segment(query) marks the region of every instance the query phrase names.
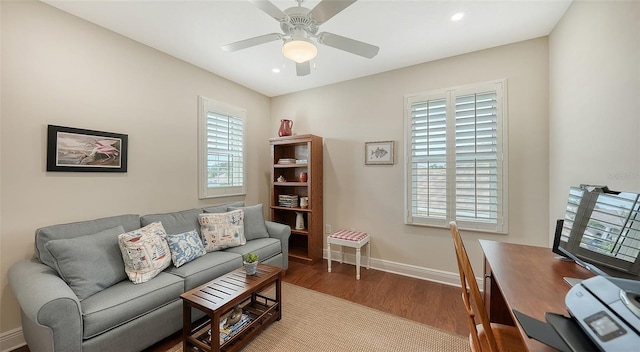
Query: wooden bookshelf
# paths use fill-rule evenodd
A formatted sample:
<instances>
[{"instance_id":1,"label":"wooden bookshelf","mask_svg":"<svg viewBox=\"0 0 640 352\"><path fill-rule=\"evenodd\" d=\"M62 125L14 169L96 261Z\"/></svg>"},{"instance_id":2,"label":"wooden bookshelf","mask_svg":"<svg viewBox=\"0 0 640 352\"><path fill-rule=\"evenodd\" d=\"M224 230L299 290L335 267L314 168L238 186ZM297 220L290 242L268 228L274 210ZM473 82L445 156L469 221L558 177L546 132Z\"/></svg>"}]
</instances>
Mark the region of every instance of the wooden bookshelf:
<instances>
[{"instance_id":1,"label":"wooden bookshelf","mask_svg":"<svg viewBox=\"0 0 640 352\"><path fill-rule=\"evenodd\" d=\"M308 264L312 264L322 259L323 232L323 141L321 137L308 134L274 138L270 138L272 160L271 177L271 190L270 209L272 221L285 224L291 227L291 236L289 240L289 260ZM298 195L298 207L281 206L279 202L279 195ZM305 229L295 229L297 212L302 213ZM299 204L300 197L308 197L308 206L302 209ZM307 182L301 182L300 176L302 172L307 172ZM278 162L289 159L290 163L284 164ZM284 178L284 182L277 181L280 176Z\"/></svg>"}]
</instances>

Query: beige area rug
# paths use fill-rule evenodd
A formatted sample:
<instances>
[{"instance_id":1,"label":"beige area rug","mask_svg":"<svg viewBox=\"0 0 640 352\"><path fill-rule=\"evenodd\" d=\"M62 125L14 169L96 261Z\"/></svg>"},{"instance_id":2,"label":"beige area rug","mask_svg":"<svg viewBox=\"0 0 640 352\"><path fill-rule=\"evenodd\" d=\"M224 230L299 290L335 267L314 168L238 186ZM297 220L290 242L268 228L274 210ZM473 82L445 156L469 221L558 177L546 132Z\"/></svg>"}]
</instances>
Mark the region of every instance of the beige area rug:
<instances>
[{"instance_id":1,"label":"beige area rug","mask_svg":"<svg viewBox=\"0 0 640 352\"><path fill-rule=\"evenodd\" d=\"M455 335L422 324L328 295L283 282L282 286L283 298L283 315L281 320L275 322L259 334L244 348L243 352L319 351L354 352L388 351L409 352L469 351L468 338ZM178 344L168 351L177 352L182 351L182 344Z\"/></svg>"}]
</instances>

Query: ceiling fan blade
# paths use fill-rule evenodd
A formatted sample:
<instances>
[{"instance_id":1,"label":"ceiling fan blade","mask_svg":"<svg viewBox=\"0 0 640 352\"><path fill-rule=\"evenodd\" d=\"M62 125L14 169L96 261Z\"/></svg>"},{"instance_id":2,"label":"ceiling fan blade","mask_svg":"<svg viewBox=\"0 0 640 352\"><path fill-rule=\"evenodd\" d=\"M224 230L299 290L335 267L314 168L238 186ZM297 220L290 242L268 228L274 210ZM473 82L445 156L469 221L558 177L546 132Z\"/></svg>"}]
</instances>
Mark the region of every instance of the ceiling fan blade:
<instances>
[{"instance_id":1,"label":"ceiling fan blade","mask_svg":"<svg viewBox=\"0 0 640 352\"><path fill-rule=\"evenodd\" d=\"M278 21L283 22L289 17L285 13L272 3L270 1L262 0L247 0L259 9L266 13Z\"/></svg>"},{"instance_id":2,"label":"ceiling fan blade","mask_svg":"<svg viewBox=\"0 0 640 352\"><path fill-rule=\"evenodd\" d=\"M309 16L315 20L316 24L321 24L327 21L340 12L355 2L357 0L322 0L318 5L313 8L309 14Z\"/></svg>"},{"instance_id":3,"label":"ceiling fan blade","mask_svg":"<svg viewBox=\"0 0 640 352\"><path fill-rule=\"evenodd\" d=\"M310 74L310 61L305 61L307 62L300 63L296 63L296 70L297 76L305 76Z\"/></svg>"},{"instance_id":4,"label":"ceiling fan blade","mask_svg":"<svg viewBox=\"0 0 640 352\"><path fill-rule=\"evenodd\" d=\"M319 34L318 35L318 42L322 44L352 53L370 59L376 56L379 51L379 47L359 41L331 33L324 32Z\"/></svg>"},{"instance_id":5,"label":"ceiling fan blade","mask_svg":"<svg viewBox=\"0 0 640 352\"><path fill-rule=\"evenodd\" d=\"M278 40L282 38L282 34L276 33L267 34L255 37L228 44L221 47L225 51L231 52L262 44L273 41Z\"/></svg>"}]
</instances>

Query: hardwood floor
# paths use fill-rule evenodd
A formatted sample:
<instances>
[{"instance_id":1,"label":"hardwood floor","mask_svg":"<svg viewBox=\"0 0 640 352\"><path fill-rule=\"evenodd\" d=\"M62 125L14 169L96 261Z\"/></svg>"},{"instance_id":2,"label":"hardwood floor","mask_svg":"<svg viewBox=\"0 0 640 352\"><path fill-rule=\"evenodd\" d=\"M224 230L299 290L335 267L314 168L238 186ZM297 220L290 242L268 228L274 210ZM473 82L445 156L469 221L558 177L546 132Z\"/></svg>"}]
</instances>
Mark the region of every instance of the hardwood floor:
<instances>
[{"instance_id":1,"label":"hardwood floor","mask_svg":"<svg viewBox=\"0 0 640 352\"><path fill-rule=\"evenodd\" d=\"M469 332L464 309L461 301L460 288L370 269L361 268L361 280L355 280L355 266L347 264L332 262L332 273L327 273L327 261L323 261L310 266L293 262L289 262L289 268L283 281L344 299L382 311L422 323L446 331L460 335L467 336ZM181 341L181 333L177 333L148 348L143 352L164 352ZM23 347L13 352L29 352L28 347Z\"/></svg>"}]
</instances>

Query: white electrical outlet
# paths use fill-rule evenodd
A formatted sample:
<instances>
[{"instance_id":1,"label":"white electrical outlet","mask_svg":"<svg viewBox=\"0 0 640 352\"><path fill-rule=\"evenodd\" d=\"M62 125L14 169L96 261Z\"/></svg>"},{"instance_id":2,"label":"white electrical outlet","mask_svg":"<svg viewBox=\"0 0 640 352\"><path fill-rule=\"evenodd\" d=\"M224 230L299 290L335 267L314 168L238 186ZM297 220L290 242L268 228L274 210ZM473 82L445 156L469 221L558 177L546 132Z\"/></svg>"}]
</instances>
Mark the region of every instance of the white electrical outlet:
<instances>
[{"instance_id":1,"label":"white electrical outlet","mask_svg":"<svg viewBox=\"0 0 640 352\"><path fill-rule=\"evenodd\" d=\"M329 234L333 233L331 231L331 225L327 224L325 226L325 234Z\"/></svg>"}]
</instances>

